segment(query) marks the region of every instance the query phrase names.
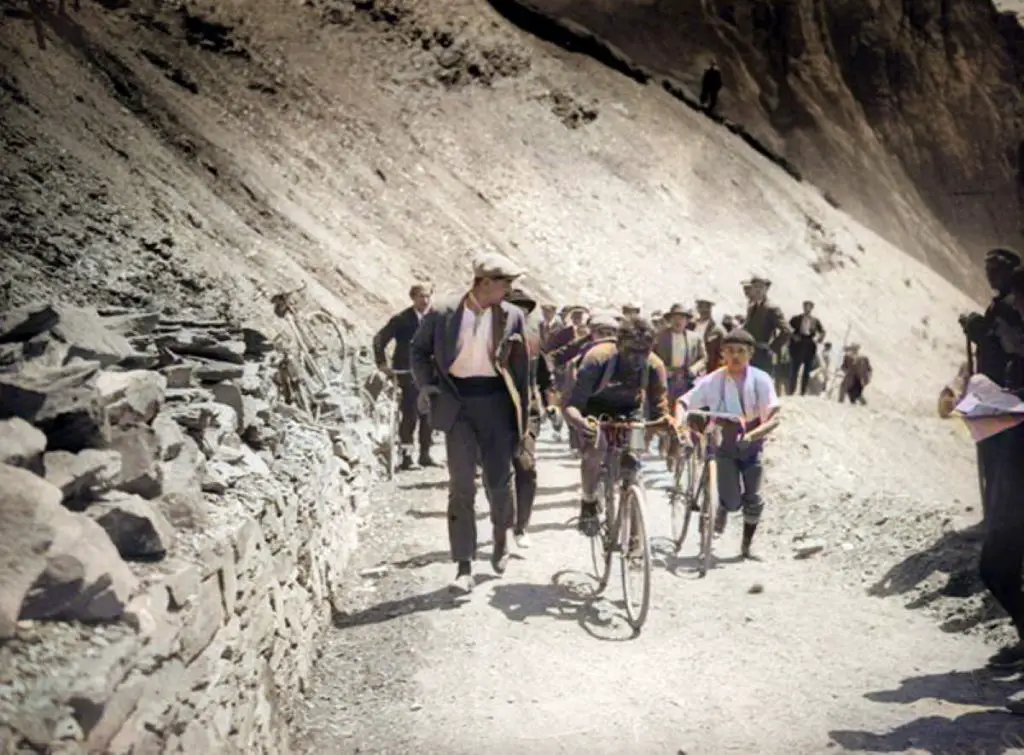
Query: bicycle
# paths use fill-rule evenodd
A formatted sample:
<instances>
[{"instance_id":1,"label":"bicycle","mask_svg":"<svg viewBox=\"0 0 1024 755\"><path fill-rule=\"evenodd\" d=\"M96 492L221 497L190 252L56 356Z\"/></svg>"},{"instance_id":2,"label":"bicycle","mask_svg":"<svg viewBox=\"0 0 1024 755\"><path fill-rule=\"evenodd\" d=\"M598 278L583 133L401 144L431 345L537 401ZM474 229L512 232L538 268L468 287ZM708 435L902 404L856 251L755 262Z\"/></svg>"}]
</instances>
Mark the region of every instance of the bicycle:
<instances>
[{"instance_id":1,"label":"bicycle","mask_svg":"<svg viewBox=\"0 0 1024 755\"><path fill-rule=\"evenodd\" d=\"M697 504L697 467L701 460L699 446L679 443L672 460L673 484L669 494L672 533L671 537L674 547L674 553L679 553L687 536L693 513L700 510Z\"/></svg>"},{"instance_id":2,"label":"bicycle","mask_svg":"<svg viewBox=\"0 0 1024 755\"><path fill-rule=\"evenodd\" d=\"M316 309L301 314L297 306L297 296L306 288L304 283L299 288L275 294L270 298L275 315L290 323L297 359L285 349L285 356L279 368L279 378L287 400L292 400L316 418L317 412L315 397L327 390L332 382L328 376L344 376L347 357L347 343L341 327L333 316L324 309Z\"/></svg>"},{"instance_id":3,"label":"bicycle","mask_svg":"<svg viewBox=\"0 0 1024 755\"><path fill-rule=\"evenodd\" d=\"M590 538L592 560L599 583L594 595L602 593L609 584L613 554L619 553L626 613L635 634L639 634L649 612L651 587L651 550L646 528L645 513L646 495L640 478L641 458L646 446L646 429L653 425L662 425L661 420L653 423L617 420L602 417L597 419L598 431L605 441L606 449L598 486L598 515L600 524L596 535ZM630 567L638 567L641 583L636 586L630 584Z\"/></svg>"}]
</instances>

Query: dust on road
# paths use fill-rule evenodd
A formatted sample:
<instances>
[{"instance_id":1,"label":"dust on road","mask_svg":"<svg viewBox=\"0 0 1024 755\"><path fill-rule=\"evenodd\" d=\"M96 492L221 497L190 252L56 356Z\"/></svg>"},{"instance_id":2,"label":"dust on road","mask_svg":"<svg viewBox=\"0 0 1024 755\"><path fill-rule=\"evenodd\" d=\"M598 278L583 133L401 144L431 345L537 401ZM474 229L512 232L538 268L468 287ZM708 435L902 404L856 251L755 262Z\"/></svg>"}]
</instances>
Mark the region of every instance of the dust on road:
<instances>
[{"instance_id":1,"label":"dust on road","mask_svg":"<svg viewBox=\"0 0 1024 755\"><path fill-rule=\"evenodd\" d=\"M695 576L692 541L678 558L662 552L669 523L664 466L654 458L647 461L649 531L659 552L653 579L652 612L640 637L633 639L620 604L622 587L614 582L604 597L592 600L589 548L570 523L577 510L578 469L563 445L546 436L539 446L540 488L530 550L515 554L504 577L493 578L487 563L489 542L481 548L476 591L458 603L446 591L454 571L447 555L445 529L446 479L444 471L415 472L401 478L367 518L352 594L326 635L315 683L296 735L296 751L310 753L680 753L773 753L896 752L945 754L1012 752L1024 725L999 709L1021 685L978 672L992 649L979 638L943 632L929 615L908 611L897 598L874 598L848 578L849 558L794 560L791 541L769 526L760 543L761 562L740 562L738 520L717 543L718 564L703 581ZM785 475L790 446L799 441L789 431L772 450L774 478ZM481 532L490 532L480 506ZM799 497L790 507L815 505ZM776 516L769 499L765 520Z\"/></svg>"}]
</instances>

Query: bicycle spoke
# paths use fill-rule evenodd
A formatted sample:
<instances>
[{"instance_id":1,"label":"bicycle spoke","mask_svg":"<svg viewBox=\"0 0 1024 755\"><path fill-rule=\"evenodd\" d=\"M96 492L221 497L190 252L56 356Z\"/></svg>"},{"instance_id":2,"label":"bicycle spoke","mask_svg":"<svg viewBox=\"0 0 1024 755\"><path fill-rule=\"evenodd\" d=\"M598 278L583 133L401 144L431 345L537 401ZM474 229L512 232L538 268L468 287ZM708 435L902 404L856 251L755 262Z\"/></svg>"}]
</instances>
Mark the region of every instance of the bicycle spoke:
<instances>
[{"instance_id":1,"label":"bicycle spoke","mask_svg":"<svg viewBox=\"0 0 1024 755\"><path fill-rule=\"evenodd\" d=\"M641 486L633 484L625 492L621 502L622 514L620 520L622 524L622 531L620 539L623 588L626 611L631 624L636 632L640 631L646 619L650 604L651 572L651 554L644 513L644 496Z\"/></svg>"}]
</instances>

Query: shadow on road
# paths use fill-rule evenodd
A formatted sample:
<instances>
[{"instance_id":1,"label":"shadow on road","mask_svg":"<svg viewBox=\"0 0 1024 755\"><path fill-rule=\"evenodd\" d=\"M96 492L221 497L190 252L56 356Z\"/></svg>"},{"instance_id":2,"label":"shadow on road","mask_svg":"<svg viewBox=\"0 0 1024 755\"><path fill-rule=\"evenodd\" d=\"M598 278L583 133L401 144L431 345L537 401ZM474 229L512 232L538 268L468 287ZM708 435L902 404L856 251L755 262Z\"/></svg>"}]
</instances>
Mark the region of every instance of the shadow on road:
<instances>
[{"instance_id":1,"label":"shadow on road","mask_svg":"<svg viewBox=\"0 0 1024 755\"><path fill-rule=\"evenodd\" d=\"M1005 710L973 710L955 717L931 716L917 719L886 733L847 730L830 732L831 739L844 749L853 751L886 752L924 751L933 755L945 755L962 752L974 755L998 755L1024 747L1024 720ZM926 699L936 699L960 706L976 706L980 708L1002 708L1010 696L1021 690L1021 680L1017 678L998 679L983 672L953 672L912 677L903 681L899 688L868 693L864 696L872 702L907 705Z\"/></svg>"},{"instance_id":2,"label":"shadow on road","mask_svg":"<svg viewBox=\"0 0 1024 755\"><path fill-rule=\"evenodd\" d=\"M573 570L564 570L553 575L551 584L506 583L495 585L489 603L502 611L510 621L525 622L531 618L549 618L554 620L575 622L591 637L604 641L626 641L634 638L635 634L622 613L622 607L594 594L596 584L592 576Z\"/></svg>"},{"instance_id":3,"label":"shadow on road","mask_svg":"<svg viewBox=\"0 0 1024 755\"><path fill-rule=\"evenodd\" d=\"M431 481L421 481L413 483L398 485L399 490L429 490L442 489L448 487L448 480L447 477L443 479Z\"/></svg>"},{"instance_id":4,"label":"shadow on road","mask_svg":"<svg viewBox=\"0 0 1024 755\"><path fill-rule=\"evenodd\" d=\"M664 568L668 573L676 577L687 577L698 578L699 556L696 554L688 556L680 556L675 553L674 544L671 539L664 537L652 537L651 541L652 555L652 565ZM744 559L738 554L727 557L721 557L712 552L710 570L714 570L721 565L741 563Z\"/></svg>"},{"instance_id":5,"label":"shadow on road","mask_svg":"<svg viewBox=\"0 0 1024 755\"><path fill-rule=\"evenodd\" d=\"M877 597L887 597L916 592L924 582L937 573L947 575L945 583L935 589L923 590L905 605L909 610L925 608L942 599L967 599L982 594L981 602L940 625L944 631L955 633L963 632L979 624L1005 616L1004 612L986 591L978 573L978 558L984 534L983 526L979 523L969 528L945 534L925 549L913 554L889 569L883 577L868 590L868 594Z\"/></svg>"},{"instance_id":6,"label":"shadow on road","mask_svg":"<svg viewBox=\"0 0 1024 755\"><path fill-rule=\"evenodd\" d=\"M382 623L413 614L434 611L444 611L459 608L467 602L465 598L454 596L446 586L432 592L380 603L352 613L339 610L332 611L332 625L338 629L343 629Z\"/></svg>"},{"instance_id":7,"label":"shadow on road","mask_svg":"<svg viewBox=\"0 0 1024 755\"><path fill-rule=\"evenodd\" d=\"M579 484L577 480L569 484L553 486L538 486L537 493L538 496L553 495L569 492L576 492L579 488Z\"/></svg>"}]
</instances>

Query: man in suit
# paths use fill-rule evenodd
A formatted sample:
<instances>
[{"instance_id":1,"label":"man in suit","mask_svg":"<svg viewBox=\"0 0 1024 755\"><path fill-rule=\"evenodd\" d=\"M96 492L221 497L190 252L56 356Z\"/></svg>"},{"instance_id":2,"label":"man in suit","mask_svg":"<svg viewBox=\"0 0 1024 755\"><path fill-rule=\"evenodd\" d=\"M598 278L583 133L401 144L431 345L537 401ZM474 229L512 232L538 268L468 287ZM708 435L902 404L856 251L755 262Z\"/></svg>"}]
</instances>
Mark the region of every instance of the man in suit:
<instances>
[{"instance_id":1,"label":"man in suit","mask_svg":"<svg viewBox=\"0 0 1024 755\"><path fill-rule=\"evenodd\" d=\"M412 467L413 438L418 424L419 462L420 467L437 466L430 455L432 432L429 418L419 413L417 406L418 392L410 370L410 343L423 318L430 309L433 288L430 284L418 283L410 287L409 296L412 302L411 306L394 315L373 338L373 346L376 364L381 371L391 375L397 382L400 392L400 407L399 436L402 449L402 459L398 469L407 470ZM386 364L386 349L393 340L395 344L390 369Z\"/></svg>"},{"instance_id":2,"label":"man in suit","mask_svg":"<svg viewBox=\"0 0 1024 755\"><path fill-rule=\"evenodd\" d=\"M702 335L704 342L707 363L705 371L709 373L719 368L722 362L721 353L722 340L725 335L725 330L713 320L713 311L714 303L705 299L697 299L695 303L697 311L696 332Z\"/></svg>"},{"instance_id":3,"label":"man in suit","mask_svg":"<svg viewBox=\"0 0 1024 755\"><path fill-rule=\"evenodd\" d=\"M703 335L689 328L693 320L692 312L683 305L678 303L672 305L667 314L668 327L656 336L654 348L654 352L663 363L666 369L668 383L668 400L671 407L683 395L692 388L697 375L703 371L706 365L706 354ZM678 445L678 438L673 433L662 436L662 447L666 453L671 470Z\"/></svg>"},{"instance_id":4,"label":"man in suit","mask_svg":"<svg viewBox=\"0 0 1024 755\"><path fill-rule=\"evenodd\" d=\"M788 387L788 393L793 396L796 392L798 375L800 379L800 395L806 395L811 374L814 367L818 344L824 341L826 333L820 320L813 315L814 303L810 301L803 301L803 314L792 317L789 324L792 331L792 337L789 344L790 360L790 369Z\"/></svg>"},{"instance_id":5,"label":"man in suit","mask_svg":"<svg viewBox=\"0 0 1024 755\"><path fill-rule=\"evenodd\" d=\"M521 272L506 256L489 251L475 259L473 284L467 293L439 303L426 315L411 344L411 365L422 408L429 409L433 427L445 433L449 476L448 529L452 560L458 564L452 589L466 594L473 589L472 564L478 546L474 509L478 459L488 493L494 545L490 562L496 574L504 574L508 559L507 535L514 518L513 460L521 448L528 420L530 376L525 317L520 309L504 300Z\"/></svg>"},{"instance_id":6,"label":"man in suit","mask_svg":"<svg viewBox=\"0 0 1024 755\"><path fill-rule=\"evenodd\" d=\"M513 531L517 548L526 549L530 546L527 530L531 516L537 488L536 449L536 440L540 432L541 420L545 413L553 410L549 403L549 397L553 388L552 376L546 359L540 349L541 342L538 318L533 316L537 301L523 288L513 288L507 296L507 301L521 309L526 319L526 342L530 360L530 388L528 422L522 445L513 460L516 503L515 525Z\"/></svg>"},{"instance_id":7,"label":"man in suit","mask_svg":"<svg viewBox=\"0 0 1024 755\"><path fill-rule=\"evenodd\" d=\"M774 376L776 359L790 338L789 326L782 311L768 300L767 294L772 282L765 277L755 276L742 284L748 299L748 309L741 327L754 337L756 344L751 365Z\"/></svg>"}]
</instances>

